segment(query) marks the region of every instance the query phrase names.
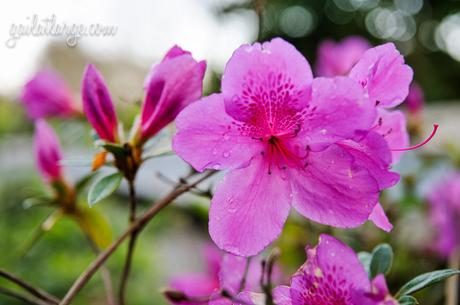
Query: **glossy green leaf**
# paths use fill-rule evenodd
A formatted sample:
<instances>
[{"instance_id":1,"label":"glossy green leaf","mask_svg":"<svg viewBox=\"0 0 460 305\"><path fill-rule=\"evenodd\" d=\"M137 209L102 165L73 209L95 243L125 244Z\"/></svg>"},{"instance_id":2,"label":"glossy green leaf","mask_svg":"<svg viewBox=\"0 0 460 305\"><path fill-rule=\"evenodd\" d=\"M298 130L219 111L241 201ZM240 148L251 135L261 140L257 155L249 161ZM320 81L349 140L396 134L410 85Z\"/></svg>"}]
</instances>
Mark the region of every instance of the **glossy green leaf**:
<instances>
[{"instance_id":1,"label":"glossy green leaf","mask_svg":"<svg viewBox=\"0 0 460 305\"><path fill-rule=\"evenodd\" d=\"M372 255L370 263L370 275L372 279L379 274L384 274L388 273L391 267L393 259L393 251L390 245L386 244L380 244L372 251Z\"/></svg>"},{"instance_id":2,"label":"glossy green leaf","mask_svg":"<svg viewBox=\"0 0 460 305\"><path fill-rule=\"evenodd\" d=\"M419 304L417 300L417 299L412 296L406 295L405 295L398 299L398 301L399 305L414 305Z\"/></svg>"},{"instance_id":3,"label":"glossy green leaf","mask_svg":"<svg viewBox=\"0 0 460 305\"><path fill-rule=\"evenodd\" d=\"M106 176L99 180L93 185L89 191L88 196L88 203L91 207L98 202L112 194L119 186L122 180L123 176L122 174L117 172L113 174Z\"/></svg>"},{"instance_id":4,"label":"glossy green leaf","mask_svg":"<svg viewBox=\"0 0 460 305\"><path fill-rule=\"evenodd\" d=\"M369 253L367 252L359 252L358 255L358 257L361 263L364 267L364 268L369 276L370 278L370 264L372 257L373 256Z\"/></svg>"},{"instance_id":5,"label":"glossy green leaf","mask_svg":"<svg viewBox=\"0 0 460 305\"><path fill-rule=\"evenodd\" d=\"M418 291L431 286L452 276L460 273L460 271L455 269L446 269L442 270L439 270L423 274L418 276L414 278L408 282L401 288L397 294L403 296L412 294Z\"/></svg>"},{"instance_id":6,"label":"glossy green leaf","mask_svg":"<svg viewBox=\"0 0 460 305\"><path fill-rule=\"evenodd\" d=\"M106 144L102 145L104 149L111 153L115 156L120 157L125 157L128 155L128 151L127 150L124 146L116 144L110 143L104 143Z\"/></svg>"}]
</instances>

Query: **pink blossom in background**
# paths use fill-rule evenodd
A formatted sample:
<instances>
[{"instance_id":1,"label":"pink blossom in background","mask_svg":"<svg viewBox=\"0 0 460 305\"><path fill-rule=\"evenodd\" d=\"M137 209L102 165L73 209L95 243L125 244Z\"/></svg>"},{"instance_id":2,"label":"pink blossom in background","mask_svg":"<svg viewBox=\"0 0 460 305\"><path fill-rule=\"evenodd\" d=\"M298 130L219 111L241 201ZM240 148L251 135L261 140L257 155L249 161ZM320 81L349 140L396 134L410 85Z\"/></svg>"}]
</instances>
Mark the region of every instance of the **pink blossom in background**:
<instances>
[{"instance_id":1,"label":"pink blossom in background","mask_svg":"<svg viewBox=\"0 0 460 305\"><path fill-rule=\"evenodd\" d=\"M68 117L79 113L79 110L75 103L71 90L63 79L55 72L48 69L40 71L28 82L24 85L19 99L23 104L29 117L34 120L49 117Z\"/></svg>"},{"instance_id":2,"label":"pink blossom in background","mask_svg":"<svg viewBox=\"0 0 460 305\"><path fill-rule=\"evenodd\" d=\"M46 182L50 183L62 178L62 169L59 163L62 158L61 150L58 139L54 131L44 120L40 119L35 122L35 131L33 147L36 165L41 175Z\"/></svg>"},{"instance_id":3,"label":"pink blossom in background","mask_svg":"<svg viewBox=\"0 0 460 305\"><path fill-rule=\"evenodd\" d=\"M389 171L391 153L384 138L374 131L377 114L375 103L369 102L366 88L353 79L342 77L313 79L309 64L293 46L279 38L262 44L244 45L237 49L227 64L222 80L222 92L202 99L185 108L176 120L177 133L173 140L173 150L200 172L206 169L226 169L231 170L219 185L211 202L209 228L211 237L220 248L237 255L248 256L258 254L279 235L292 207L306 217L317 222L338 227L357 227L366 221L377 204L380 191L397 183L400 176ZM379 86L377 79L373 79L373 86Z\"/></svg>"},{"instance_id":4,"label":"pink blossom in background","mask_svg":"<svg viewBox=\"0 0 460 305\"><path fill-rule=\"evenodd\" d=\"M146 141L164 127L173 121L177 115L184 107L200 98L202 94L202 86L206 65L205 61L196 62L190 52L182 50L179 46L175 46L170 49L161 62L153 67L145 82L146 94L141 117L141 135L142 141Z\"/></svg>"},{"instance_id":5,"label":"pink blossom in background","mask_svg":"<svg viewBox=\"0 0 460 305\"><path fill-rule=\"evenodd\" d=\"M110 94L103 78L99 71L90 63L86 68L83 79L82 90L83 108L89 122L93 127L100 138L109 142L117 142L117 118Z\"/></svg>"},{"instance_id":6,"label":"pink blossom in background","mask_svg":"<svg viewBox=\"0 0 460 305\"><path fill-rule=\"evenodd\" d=\"M372 47L366 39L358 36L350 36L339 42L335 42L332 40L326 40L321 43L318 50L316 66L316 72L318 76L330 77L337 76L346 76L354 65L360 60L365 51Z\"/></svg>"},{"instance_id":7,"label":"pink blossom in background","mask_svg":"<svg viewBox=\"0 0 460 305\"><path fill-rule=\"evenodd\" d=\"M425 104L425 100L422 88L416 83L412 83L409 90L409 93L406 99L405 104L409 112L413 114L416 114L423 110Z\"/></svg>"},{"instance_id":8,"label":"pink blossom in background","mask_svg":"<svg viewBox=\"0 0 460 305\"><path fill-rule=\"evenodd\" d=\"M314 248L307 248L306 252L308 257L306 263L292 276L290 286L280 286L274 289L274 297L276 305L303 305L307 304L322 305L395 305L399 304L390 296L383 275L379 275L371 282L363 266L356 255L351 248L329 235L321 234L319 244Z\"/></svg>"},{"instance_id":9,"label":"pink blossom in background","mask_svg":"<svg viewBox=\"0 0 460 305\"><path fill-rule=\"evenodd\" d=\"M436 237L434 241L436 251L442 256L447 257L460 248L460 173L456 172L448 175L433 188L428 197L429 206L430 220L436 231Z\"/></svg>"},{"instance_id":10,"label":"pink blossom in background","mask_svg":"<svg viewBox=\"0 0 460 305\"><path fill-rule=\"evenodd\" d=\"M204 255L207 265L207 269L205 273L186 274L173 278L170 284L170 288L183 292L187 297L195 298L212 296L209 305L230 305L232 304L228 299L220 297L219 290L225 290L233 295L237 295L244 296L250 292L247 291L260 291L259 283L262 271L261 263L258 259L250 261L244 286L242 287L242 282L247 266L247 259L222 252L213 246L207 246L204 251ZM279 283L280 273L276 268L272 279ZM188 305L194 305L203 304L203 302L190 302L180 302L175 304Z\"/></svg>"}]
</instances>

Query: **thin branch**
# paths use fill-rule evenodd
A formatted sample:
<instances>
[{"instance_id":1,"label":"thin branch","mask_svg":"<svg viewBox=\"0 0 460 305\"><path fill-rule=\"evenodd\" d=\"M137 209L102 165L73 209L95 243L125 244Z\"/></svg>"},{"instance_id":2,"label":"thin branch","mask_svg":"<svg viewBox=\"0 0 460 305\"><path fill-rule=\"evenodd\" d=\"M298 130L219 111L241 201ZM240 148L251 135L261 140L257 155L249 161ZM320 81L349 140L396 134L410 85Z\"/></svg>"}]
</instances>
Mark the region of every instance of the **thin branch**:
<instances>
[{"instance_id":1,"label":"thin branch","mask_svg":"<svg viewBox=\"0 0 460 305\"><path fill-rule=\"evenodd\" d=\"M77 279L67 293L59 305L68 305L78 293L92 277L94 274L115 251L123 242L127 238L135 231L141 231L155 215L181 195L200 183L212 176L216 171L210 171L193 183L186 185L180 185L149 209L140 217L120 236L106 249L99 255L96 259Z\"/></svg>"},{"instance_id":2,"label":"thin branch","mask_svg":"<svg viewBox=\"0 0 460 305\"><path fill-rule=\"evenodd\" d=\"M445 304L448 305L457 305L459 296L458 297L459 281L459 276L455 276L448 279L447 278L445 289L446 287L446 300ZM459 269L460 265L460 248L457 248L452 254L449 258L449 268L455 269Z\"/></svg>"},{"instance_id":3,"label":"thin branch","mask_svg":"<svg viewBox=\"0 0 460 305\"><path fill-rule=\"evenodd\" d=\"M126 290L131 269L134 251L138 233L137 229L131 233L129 241L128 249L120 283L119 294L119 305L125 305L126 297ZM129 222L131 226L136 219L136 215L137 199L134 180L128 180L129 190L129 195L130 209Z\"/></svg>"},{"instance_id":4,"label":"thin branch","mask_svg":"<svg viewBox=\"0 0 460 305\"><path fill-rule=\"evenodd\" d=\"M30 293L34 296L47 302L53 304L59 304L60 301L56 296L52 295L45 291L38 288L34 287L28 283L14 275L2 269L0 269L0 277L2 277L12 282L21 287Z\"/></svg>"},{"instance_id":5,"label":"thin branch","mask_svg":"<svg viewBox=\"0 0 460 305\"><path fill-rule=\"evenodd\" d=\"M45 302L41 300L37 299L25 294L22 294L10 289L2 287L0 287L0 294L6 295L24 302L28 304L37 305L49 305L50 303Z\"/></svg>"}]
</instances>

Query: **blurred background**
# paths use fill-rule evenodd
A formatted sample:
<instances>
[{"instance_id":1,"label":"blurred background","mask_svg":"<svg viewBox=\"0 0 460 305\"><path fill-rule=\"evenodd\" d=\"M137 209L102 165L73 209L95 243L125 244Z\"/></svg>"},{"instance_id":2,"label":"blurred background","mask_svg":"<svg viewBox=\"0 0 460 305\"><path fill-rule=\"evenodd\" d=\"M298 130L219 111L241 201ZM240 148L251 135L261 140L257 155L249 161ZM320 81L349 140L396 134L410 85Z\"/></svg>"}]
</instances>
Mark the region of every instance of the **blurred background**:
<instances>
[{"instance_id":1,"label":"blurred background","mask_svg":"<svg viewBox=\"0 0 460 305\"><path fill-rule=\"evenodd\" d=\"M83 235L71 220L62 220L24 253L24 249L34 236L36 230L52 211L48 207L31 206L29 198L47 191L34 166L31 144L33 125L27 118L18 98L22 87L36 72L45 67L54 69L68 82L79 102L82 73L87 62L95 64L104 75L123 122L129 126L139 109L143 94L143 81L151 66L159 61L167 50L175 44L193 53L194 57L208 62L204 90L206 95L219 90L220 78L226 62L239 45L280 36L294 44L314 67L319 44L325 39L340 40L351 35L360 35L375 45L390 41L394 42L415 72L414 78L423 89L427 105L419 122L420 135L414 134L414 141L429 134L433 122L441 126L437 138L421 151L408 153L397 166L403 177L399 185L384 194L383 204L396 228L391 234L386 234L369 224L355 230L345 231L321 227L293 214L277 244L282 249L281 264L287 274L297 269L305 259L303 248L307 243L316 244L320 232L333 233L359 251L369 251L378 243L386 241L394 247L396 256L393 269L388 278L392 292L415 275L447 266L446 260L435 253L431 246L435 234L427 218L426 194L437 179L460 164L460 0L427 1L422 0L261 0L256 2L241 0L209 0L57 1L45 0L40 2L17 0L0 5L0 266L61 297L74 280L94 257ZM133 304L167 304L158 291L167 285L171 276L203 268L202 248L209 240L207 230L207 199L186 195L154 220L143 233L137 248L129 294ZM75 181L90 171L89 163L95 152L88 124L81 118L67 121L52 120L65 151L65 170L69 180ZM103 37L82 37L75 46L69 46L64 38L32 35L19 37L11 46L12 25L30 25L35 15L40 19L54 17L58 23L92 24L98 23L115 27L115 34ZM170 156L150 161L140 174L138 186L144 208L171 188L170 180L175 181L188 170L180 159ZM126 185L118 193L96 207L108 220L113 236L120 234L127 226L127 206ZM102 304L104 296L100 277L96 276L75 300L75 304ZM443 285L438 285L419 295L419 301L426 305L443 304ZM107 263L117 280L126 249L120 249ZM162 133L158 145L167 148L173 129ZM21 304L9 298L0 295L0 304Z\"/></svg>"}]
</instances>

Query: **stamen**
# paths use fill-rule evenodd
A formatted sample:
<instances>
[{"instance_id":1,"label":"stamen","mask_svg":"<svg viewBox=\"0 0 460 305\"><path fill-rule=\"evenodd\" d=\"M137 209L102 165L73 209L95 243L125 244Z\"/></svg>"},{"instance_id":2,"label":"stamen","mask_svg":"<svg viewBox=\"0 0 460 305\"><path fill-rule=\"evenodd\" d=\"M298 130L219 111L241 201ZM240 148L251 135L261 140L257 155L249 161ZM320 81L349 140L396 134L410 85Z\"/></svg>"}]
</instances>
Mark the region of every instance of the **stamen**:
<instances>
[{"instance_id":1,"label":"stamen","mask_svg":"<svg viewBox=\"0 0 460 305\"><path fill-rule=\"evenodd\" d=\"M434 124L433 127L434 127L432 132L428 138L424 141L421 143L411 147L406 148L392 149L390 150L393 151L406 151L413 150L419 148L423 146L429 142L431 141L431 140L435 135L439 126L438 124Z\"/></svg>"}]
</instances>

